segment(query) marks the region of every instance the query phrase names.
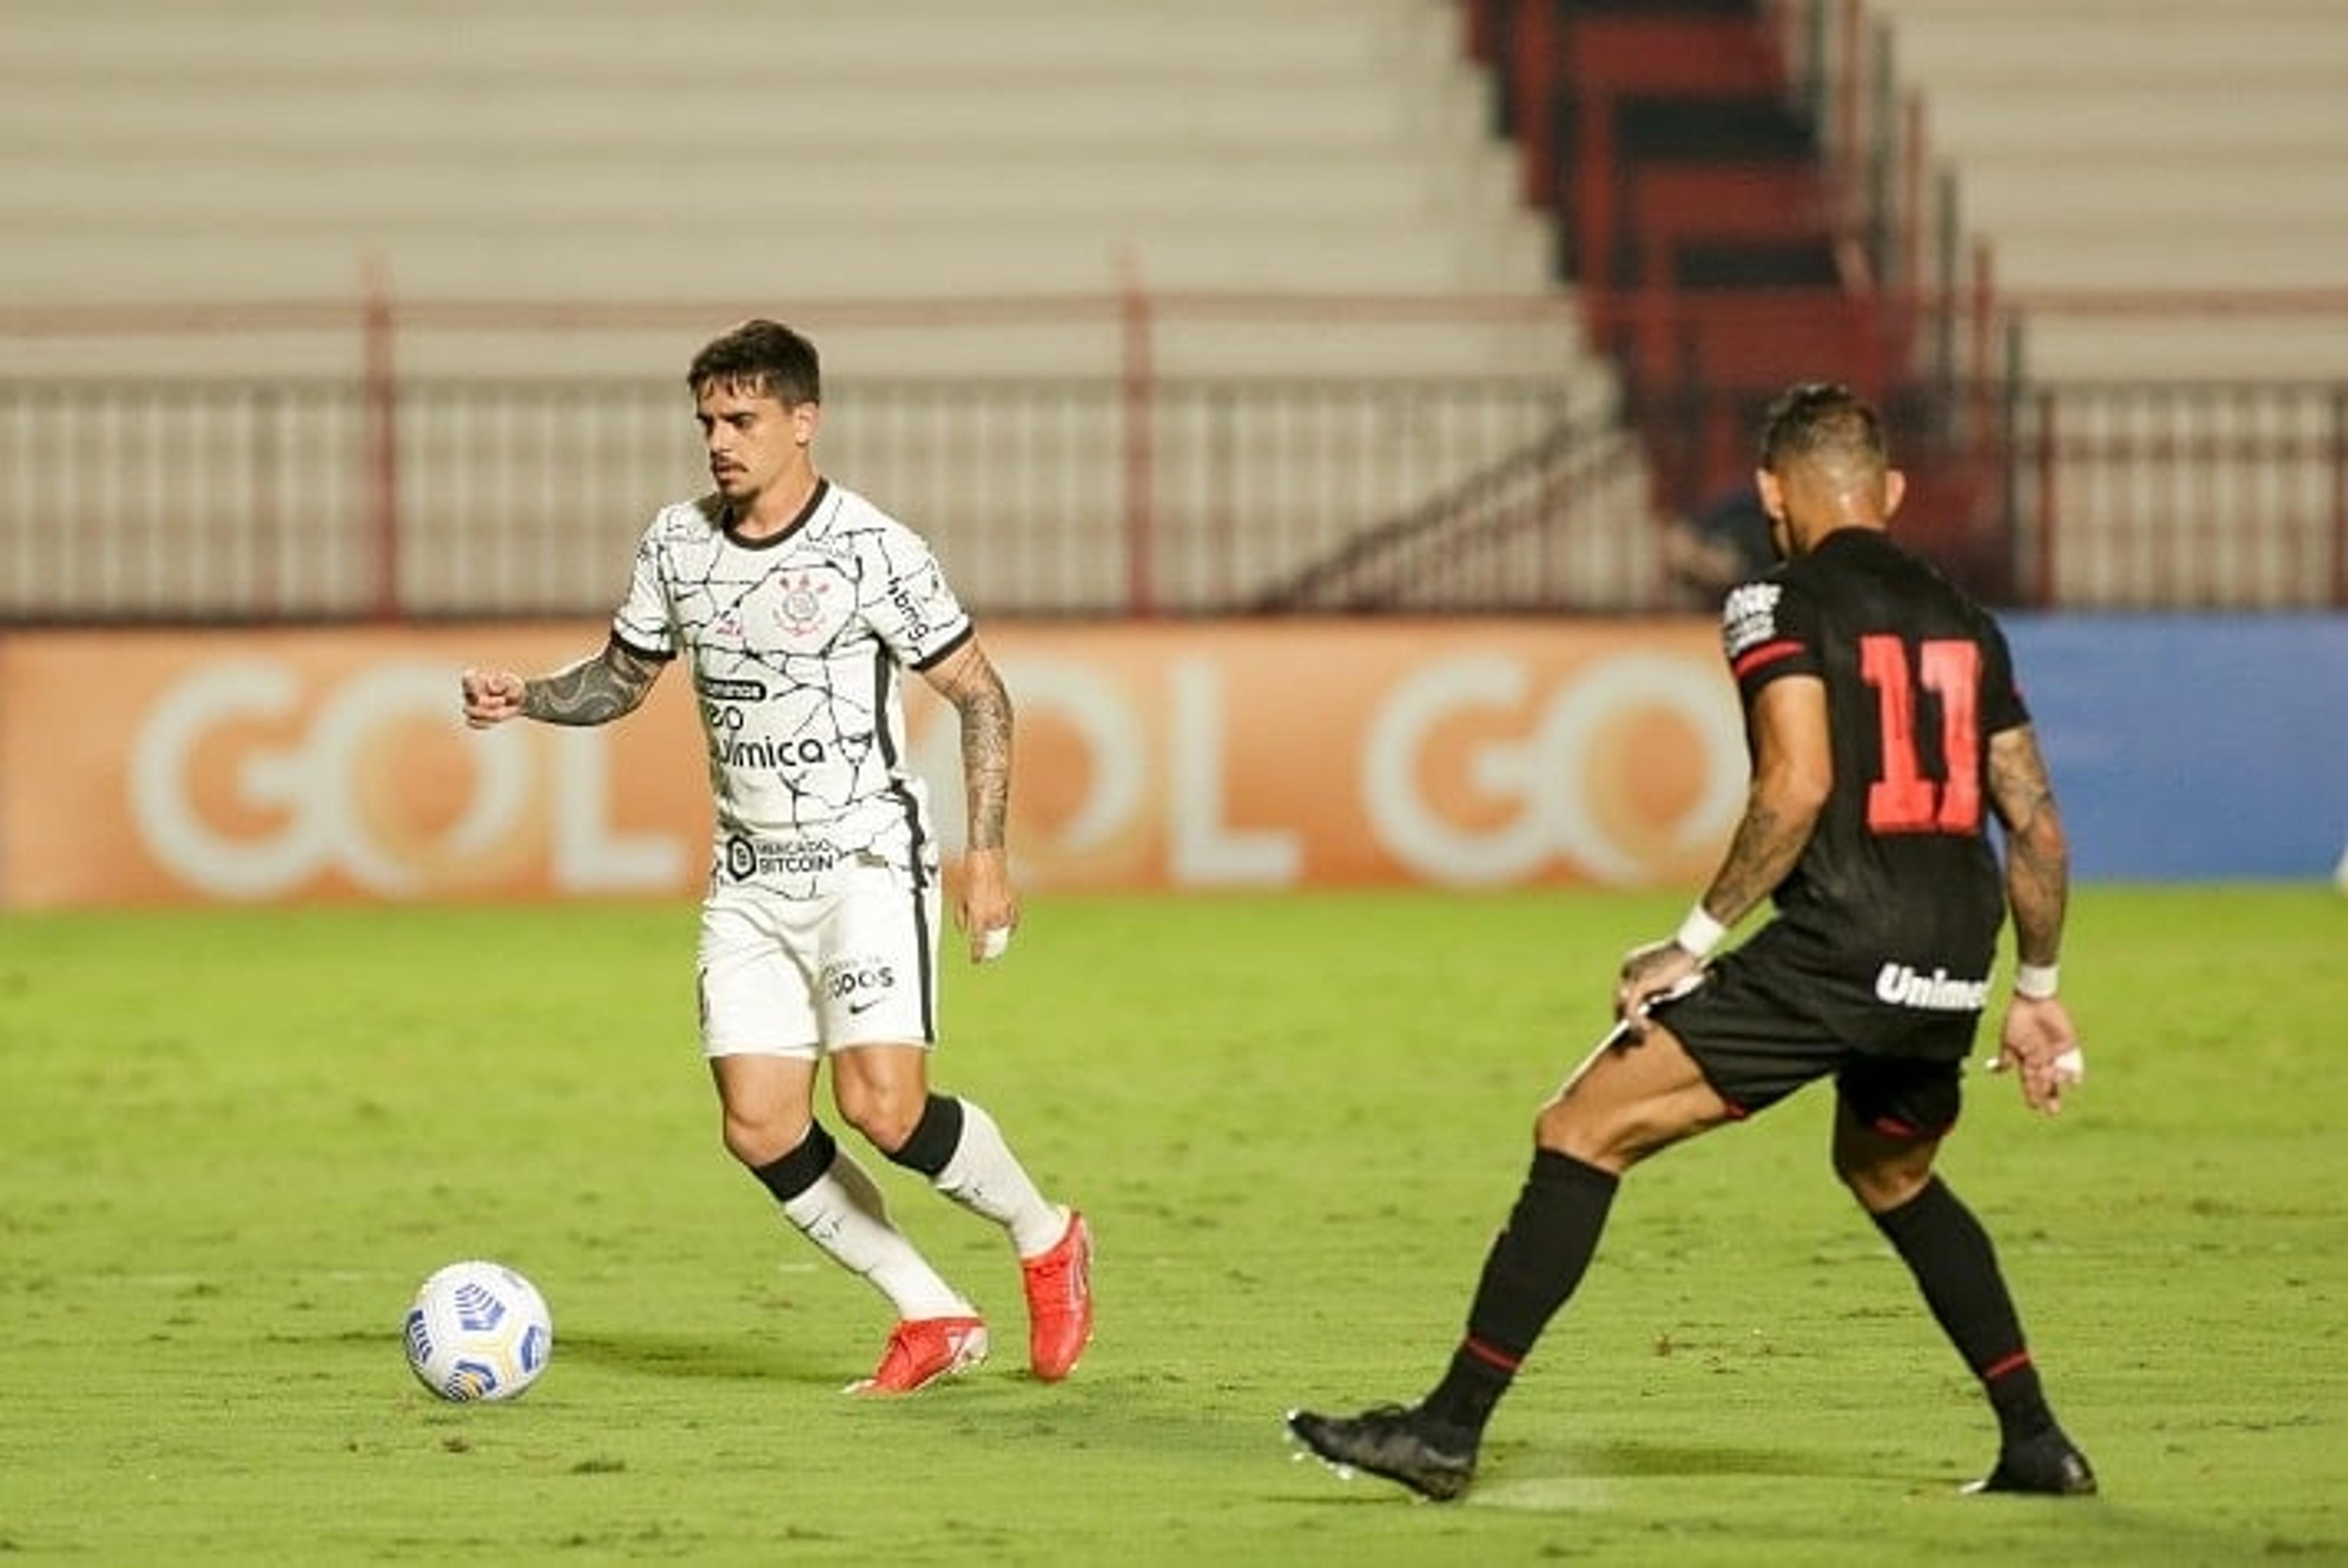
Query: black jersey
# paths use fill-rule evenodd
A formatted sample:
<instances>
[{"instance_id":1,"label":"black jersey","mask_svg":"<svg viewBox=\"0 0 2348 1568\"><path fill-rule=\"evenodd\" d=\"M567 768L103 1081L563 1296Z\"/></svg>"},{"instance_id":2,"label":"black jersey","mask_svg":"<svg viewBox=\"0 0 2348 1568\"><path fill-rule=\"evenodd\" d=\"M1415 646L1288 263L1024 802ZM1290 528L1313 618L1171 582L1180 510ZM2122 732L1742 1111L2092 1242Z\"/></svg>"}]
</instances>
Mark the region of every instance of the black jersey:
<instances>
[{"instance_id":1,"label":"black jersey","mask_svg":"<svg viewBox=\"0 0 2348 1568\"><path fill-rule=\"evenodd\" d=\"M1869 980L1879 999L1895 1007L1951 1012L1980 1008L2005 908L2002 872L1986 834L1988 738L2028 722L2003 635L1992 617L1879 529L1849 528L1830 534L1812 552L1735 589L1723 606L1723 642L1748 717L1758 693L1773 681L1801 674L1825 682L1834 777L1825 808L1797 862L1774 893L1785 934L1837 973Z\"/></svg>"}]
</instances>

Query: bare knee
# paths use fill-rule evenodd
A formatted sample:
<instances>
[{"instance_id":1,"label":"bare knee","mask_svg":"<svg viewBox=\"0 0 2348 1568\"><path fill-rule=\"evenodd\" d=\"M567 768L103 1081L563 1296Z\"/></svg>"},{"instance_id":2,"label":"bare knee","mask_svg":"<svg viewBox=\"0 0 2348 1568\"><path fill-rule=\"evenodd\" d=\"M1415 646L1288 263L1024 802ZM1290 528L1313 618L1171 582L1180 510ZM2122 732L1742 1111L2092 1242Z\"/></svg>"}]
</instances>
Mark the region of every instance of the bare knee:
<instances>
[{"instance_id":1,"label":"bare knee","mask_svg":"<svg viewBox=\"0 0 2348 1568\"><path fill-rule=\"evenodd\" d=\"M1837 1173L1862 1207L1871 1214L1883 1214L1905 1204L1917 1195L1931 1178L1930 1166L1916 1171L1901 1166L1848 1167L1838 1164Z\"/></svg>"},{"instance_id":2,"label":"bare knee","mask_svg":"<svg viewBox=\"0 0 2348 1568\"><path fill-rule=\"evenodd\" d=\"M1732 1118L1733 1109L1704 1081L1684 1051L1667 1032L1657 1028L1647 1045L1632 1053L1608 1053L1594 1060L1539 1112L1535 1125L1536 1145L1618 1174L1649 1156Z\"/></svg>"},{"instance_id":3,"label":"bare knee","mask_svg":"<svg viewBox=\"0 0 2348 1568\"><path fill-rule=\"evenodd\" d=\"M1596 1115L1561 1097L1545 1104L1537 1116L1534 1128L1536 1147L1562 1154L1618 1175L1661 1144L1642 1145L1629 1119Z\"/></svg>"},{"instance_id":4,"label":"bare knee","mask_svg":"<svg viewBox=\"0 0 2348 1568\"><path fill-rule=\"evenodd\" d=\"M1839 1106L1831 1151L1835 1173L1869 1214L1881 1214L1904 1204L1915 1198L1931 1179L1939 1138L1880 1131L1860 1122L1846 1105Z\"/></svg>"},{"instance_id":5,"label":"bare knee","mask_svg":"<svg viewBox=\"0 0 2348 1568\"><path fill-rule=\"evenodd\" d=\"M884 1154L904 1147L927 1109L927 1089L918 1084L860 1082L843 1076L835 1081L835 1097L842 1118Z\"/></svg>"},{"instance_id":6,"label":"bare knee","mask_svg":"<svg viewBox=\"0 0 2348 1568\"><path fill-rule=\"evenodd\" d=\"M1861 1156L1859 1152L1838 1146L1833 1163L1837 1175L1868 1213L1881 1214L1908 1203L1918 1195L1932 1177L1932 1145L1927 1144L1890 1152L1878 1149Z\"/></svg>"},{"instance_id":7,"label":"bare knee","mask_svg":"<svg viewBox=\"0 0 2348 1568\"><path fill-rule=\"evenodd\" d=\"M721 1109L721 1136L728 1153L754 1171L787 1154L805 1142L812 1123L811 1095L815 1066L810 1061L776 1056L749 1054L712 1057L710 1066Z\"/></svg>"},{"instance_id":8,"label":"bare knee","mask_svg":"<svg viewBox=\"0 0 2348 1568\"><path fill-rule=\"evenodd\" d=\"M806 1140L812 1120L804 1109L794 1106L746 1106L728 1104L722 1109L722 1139L728 1152L744 1165L755 1170L782 1157Z\"/></svg>"}]
</instances>

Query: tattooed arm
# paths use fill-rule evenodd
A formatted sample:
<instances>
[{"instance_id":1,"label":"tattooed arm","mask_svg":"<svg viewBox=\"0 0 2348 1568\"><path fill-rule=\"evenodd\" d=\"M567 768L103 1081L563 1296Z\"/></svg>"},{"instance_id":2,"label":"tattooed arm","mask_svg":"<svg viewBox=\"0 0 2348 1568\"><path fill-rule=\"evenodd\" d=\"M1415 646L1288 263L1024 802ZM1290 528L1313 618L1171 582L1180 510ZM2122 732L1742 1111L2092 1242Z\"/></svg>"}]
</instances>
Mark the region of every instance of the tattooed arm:
<instances>
[{"instance_id":1,"label":"tattooed arm","mask_svg":"<svg viewBox=\"0 0 2348 1568\"><path fill-rule=\"evenodd\" d=\"M923 674L959 713L967 817L967 833L963 883L956 912L970 938L973 960L996 956L1019 918L1007 866L1007 815L1012 768L1014 715L1012 702L1001 678L974 637Z\"/></svg>"},{"instance_id":2,"label":"tattooed arm","mask_svg":"<svg viewBox=\"0 0 2348 1568\"><path fill-rule=\"evenodd\" d=\"M1755 763L1747 805L1721 866L1700 901L1702 911L1723 927L1732 927L1770 895L1799 859L1832 788L1833 768L1825 683L1814 675L1787 675L1766 684L1754 700L1750 720ZM1703 956L1669 938L1634 950L1623 960L1615 997L1618 1016L1634 1019L1641 1003L1700 968Z\"/></svg>"},{"instance_id":3,"label":"tattooed arm","mask_svg":"<svg viewBox=\"0 0 2348 1568\"><path fill-rule=\"evenodd\" d=\"M1832 786L1833 769L1824 682L1811 676L1783 678L1764 688L1755 700L1753 714L1755 769L1746 808L1724 861L1701 901L1706 912L1725 926L1732 926L1768 897L1792 869L1810 836Z\"/></svg>"},{"instance_id":4,"label":"tattooed arm","mask_svg":"<svg viewBox=\"0 0 2348 1568\"><path fill-rule=\"evenodd\" d=\"M2067 903L2068 865L2067 840L2050 782L2030 726L2025 725L1993 734L1989 748L1989 784L1994 809L2005 831L2007 894L2016 927L2018 959L2024 964L2044 967L2056 963Z\"/></svg>"},{"instance_id":5,"label":"tattooed arm","mask_svg":"<svg viewBox=\"0 0 2348 1568\"><path fill-rule=\"evenodd\" d=\"M613 638L602 651L551 673L527 679L509 671L466 670L461 680L464 715L469 726L482 730L518 716L569 726L601 725L625 715L641 704L663 669L664 662L639 654Z\"/></svg>"},{"instance_id":6,"label":"tattooed arm","mask_svg":"<svg viewBox=\"0 0 2348 1568\"><path fill-rule=\"evenodd\" d=\"M2002 1026L1997 1069L2015 1071L2026 1103L2037 1111L2060 1112L2062 1091L2084 1071L2076 1030L2056 992L2056 966L2067 902L2068 842L2032 727L2024 724L1991 736L1987 773L1993 808L2005 832L2005 887L2016 930L2016 989Z\"/></svg>"}]
</instances>

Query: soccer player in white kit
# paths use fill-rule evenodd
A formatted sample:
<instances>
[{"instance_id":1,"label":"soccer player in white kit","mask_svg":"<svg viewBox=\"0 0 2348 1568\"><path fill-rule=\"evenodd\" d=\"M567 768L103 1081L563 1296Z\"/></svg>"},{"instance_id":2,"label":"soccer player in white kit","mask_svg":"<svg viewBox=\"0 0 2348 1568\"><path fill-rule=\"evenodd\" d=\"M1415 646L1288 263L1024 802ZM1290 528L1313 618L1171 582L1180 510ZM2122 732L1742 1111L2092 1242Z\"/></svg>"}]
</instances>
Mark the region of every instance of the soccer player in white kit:
<instances>
[{"instance_id":1,"label":"soccer player in white kit","mask_svg":"<svg viewBox=\"0 0 2348 1568\"><path fill-rule=\"evenodd\" d=\"M722 1106L724 1141L811 1242L887 1296L898 1317L878 1368L852 1392L905 1394L983 1359L986 1324L892 1224L875 1182L814 1116L817 1071L829 1061L839 1113L887 1157L1004 1229L1022 1264L1034 1375L1055 1381L1070 1373L1091 1337L1090 1232L1080 1213L1045 1200L983 1109L931 1090L926 1066L936 1035L941 899L938 853L922 783L908 766L900 681L916 671L958 712L969 828L959 916L974 962L1001 956L1019 918L1004 850L1014 715L1004 687L926 543L903 525L817 472L811 449L820 418L819 365L813 343L784 325L756 319L708 343L687 374L716 492L662 509L642 538L631 586L603 651L544 676L466 670L462 711L476 729L520 716L566 725L602 724L634 710L670 661L686 661L705 734L716 836L699 942L700 1030Z\"/></svg>"}]
</instances>

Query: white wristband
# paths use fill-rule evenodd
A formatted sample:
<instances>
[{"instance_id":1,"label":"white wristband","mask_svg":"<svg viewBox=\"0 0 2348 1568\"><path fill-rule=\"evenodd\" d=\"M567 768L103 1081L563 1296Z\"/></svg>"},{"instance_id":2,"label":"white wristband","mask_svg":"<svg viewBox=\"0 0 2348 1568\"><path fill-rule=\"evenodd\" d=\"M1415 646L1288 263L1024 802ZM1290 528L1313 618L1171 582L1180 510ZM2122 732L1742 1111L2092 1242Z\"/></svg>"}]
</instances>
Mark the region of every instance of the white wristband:
<instances>
[{"instance_id":1,"label":"white wristband","mask_svg":"<svg viewBox=\"0 0 2348 1568\"><path fill-rule=\"evenodd\" d=\"M2016 996L2028 999L2040 1000L2053 999L2058 992L2058 966L2054 964L2038 965L2017 962L2013 981L2013 990Z\"/></svg>"},{"instance_id":2,"label":"white wristband","mask_svg":"<svg viewBox=\"0 0 2348 1568\"><path fill-rule=\"evenodd\" d=\"M1728 927L1709 915L1700 903L1694 907L1680 925L1673 939L1675 945L1699 958L1706 957L1727 934Z\"/></svg>"}]
</instances>

